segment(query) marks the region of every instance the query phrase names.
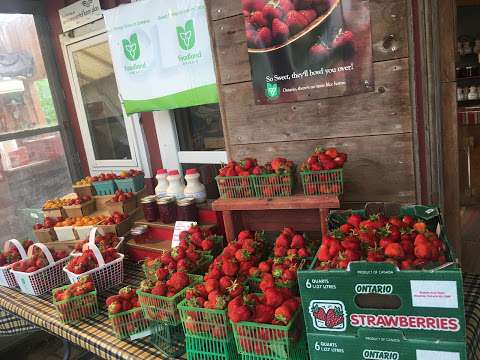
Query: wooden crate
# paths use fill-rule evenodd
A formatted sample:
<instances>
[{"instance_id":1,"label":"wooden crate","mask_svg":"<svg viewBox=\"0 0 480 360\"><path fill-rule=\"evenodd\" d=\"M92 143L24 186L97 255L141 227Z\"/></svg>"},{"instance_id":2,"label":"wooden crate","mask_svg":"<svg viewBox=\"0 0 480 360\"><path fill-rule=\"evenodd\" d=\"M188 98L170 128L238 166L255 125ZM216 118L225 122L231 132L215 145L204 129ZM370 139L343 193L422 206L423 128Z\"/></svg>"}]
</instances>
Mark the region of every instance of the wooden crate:
<instances>
[{"instance_id":1,"label":"wooden crate","mask_svg":"<svg viewBox=\"0 0 480 360\"><path fill-rule=\"evenodd\" d=\"M102 231L105 235L107 233L111 233L116 235L120 237L127 233L131 228L133 224L133 220L132 217L128 217L128 218L119 224L111 225L102 225L101 223L97 225L98 230L102 233Z\"/></svg>"},{"instance_id":2,"label":"wooden crate","mask_svg":"<svg viewBox=\"0 0 480 360\"><path fill-rule=\"evenodd\" d=\"M35 236L39 243L48 243L52 242L57 241L57 236L55 231L54 228L47 228L49 229L45 229L33 230Z\"/></svg>"},{"instance_id":3,"label":"wooden crate","mask_svg":"<svg viewBox=\"0 0 480 360\"><path fill-rule=\"evenodd\" d=\"M126 200L122 202L113 202L113 200L108 200L105 204L110 214L112 214L116 212L123 214L130 214L135 210L137 206L137 202L136 197L132 197L132 198Z\"/></svg>"},{"instance_id":4,"label":"wooden crate","mask_svg":"<svg viewBox=\"0 0 480 360\"><path fill-rule=\"evenodd\" d=\"M74 192L79 196L77 197L88 196L92 197L96 194L95 191L94 187L91 185L73 185L72 187Z\"/></svg>"},{"instance_id":5,"label":"wooden crate","mask_svg":"<svg viewBox=\"0 0 480 360\"><path fill-rule=\"evenodd\" d=\"M63 208L66 215L66 217L71 218L81 217L89 215L96 211L96 201L92 199L92 200L86 202L79 205L65 206Z\"/></svg>"},{"instance_id":6,"label":"wooden crate","mask_svg":"<svg viewBox=\"0 0 480 360\"><path fill-rule=\"evenodd\" d=\"M56 209L42 209L42 211L45 217L54 218L54 219L58 217L65 217L65 213L63 209L64 208L58 208Z\"/></svg>"}]
</instances>

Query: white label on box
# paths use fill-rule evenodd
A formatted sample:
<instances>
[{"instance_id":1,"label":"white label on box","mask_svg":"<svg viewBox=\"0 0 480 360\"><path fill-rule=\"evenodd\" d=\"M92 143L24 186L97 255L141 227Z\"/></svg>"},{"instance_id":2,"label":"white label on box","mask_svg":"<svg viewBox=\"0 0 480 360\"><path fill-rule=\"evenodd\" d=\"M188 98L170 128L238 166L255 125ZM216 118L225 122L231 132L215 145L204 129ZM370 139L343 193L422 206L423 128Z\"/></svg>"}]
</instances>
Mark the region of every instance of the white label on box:
<instances>
[{"instance_id":1,"label":"white label on box","mask_svg":"<svg viewBox=\"0 0 480 360\"><path fill-rule=\"evenodd\" d=\"M419 360L433 360L431 359L440 360L460 360L460 354L455 352L434 351L426 350L416 350L416 359Z\"/></svg>"},{"instance_id":2,"label":"white label on box","mask_svg":"<svg viewBox=\"0 0 480 360\"><path fill-rule=\"evenodd\" d=\"M176 221L172 241L172 248L178 246L180 241L179 236L181 232L186 231L191 227L197 225L197 222L185 221Z\"/></svg>"},{"instance_id":3,"label":"white label on box","mask_svg":"<svg viewBox=\"0 0 480 360\"><path fill-rule=\"evenodd\" d=\"M412 305L415 307L444 308L450 308L454 309L458 308L457 285L456 281L430 281L410 280L411 286Z\"/></svg>"}]
</instances>

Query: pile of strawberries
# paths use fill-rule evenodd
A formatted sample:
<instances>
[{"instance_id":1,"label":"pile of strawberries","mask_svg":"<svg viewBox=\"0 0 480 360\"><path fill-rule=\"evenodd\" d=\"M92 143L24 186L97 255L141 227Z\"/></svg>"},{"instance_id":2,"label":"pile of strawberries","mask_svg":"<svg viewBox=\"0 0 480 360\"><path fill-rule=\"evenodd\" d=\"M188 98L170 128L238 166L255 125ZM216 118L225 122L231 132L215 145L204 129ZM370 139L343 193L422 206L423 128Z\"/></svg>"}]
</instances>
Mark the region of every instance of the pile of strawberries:
<instances>
[{"instance_id":1,"label":"pile of strawberries","mask_svg":"<svg viewBox=\"0 0 480 360\"><path fill-rule=\"evenodd\" d=\"M39 223L34 225L33 228L34 230L49 229L55 227L58 222L63 222L64 220L64 218L63 217L59 217L55 218L46 217L43 223Z\"/></svg>"},{"instance_id":2,"label":"pile of strawberries","mask_svg":"<svg viewBox=\"0 0 480 360\"><path fill-rule=\"evenodd\" d=\"M219 170L219 177L231 177L238 176L247 177L251 175L262 175L275 174L279 175L292 174L295 170L295 165L292 161L285 158L277 157L263 165L259 165L257 160L253 158L246 158L238 162L232 160L228 162L228 164Z\"/></svg>"},{"instance_id":3,"label":"pile of strawberries","mask_svg":"<svg viewBox=\"0 0 480 360\"><path fill-rule=\"evenodd\" d=\"M114 212L113 214L104 220L102 221L100 225L117 225L121 223L127 219L129 215L127 214L123 214L118 212Z\"/></svg>"},{"instance_id":4,"label":"pile of strawberries","mask_svg":"<svg viewBox=\"0 0 480 360\"><path fill-rule=\"evenodd\" d=\"M84 295L94 291L95 287L92 279L88 276L83 276L76 282L72 284L65 288L56 289L54 292L54 299L58 302L71 299L72 298Z\"/></svg>"},{"instance_id":5,"label":"pile of strawberries","mask_svg":"<svg viewBox=\"0 0 480 360\"><path fill-rule=\"evenodd\" d=\"M279 45L284 43L292 36L300 32L330 8L330 0L242 0L244 18L246 27L247 40L249 48L267 48L273 45Z\"/></svg>"},{"instance_id":6,"label":"pile of strawberries","mask_svg":"<svg viewBox=\"0 0 480 360\"><path fill-rule=\"evenodd\" d=\"M310 60L314 64L324 63L330 59L338 57L344 60L350 59L355 54L355 41L354 34L350 31L340 28L333 39L329 41L324 37L320 37L309 49Z\"/></svg>"},{"instance_id":7,"label":"pile of strawberries","mask_svg":"<svg viewBox=\"0 0 480 360\"><path fill-rule=\"evenodd\" d=\"M182 231L179 235L179 246L186 248L193 248L200 251L208 251L213 252L220 246L223 241L223 237L216 235L210 230L197 225L195 226L191 226L187 231Z\"/></svg>"},{"instance_id":8,"label":"pile of strawberries","mask_svg":"<svg viewBox=\"0 0 480 360\"><path fill-rule=\"evenodd\" d=\"M121 190L116 190L116 191L112 199L112 202L123 202L129 199L134 198L135 194L132 192L128 192L126 193Z\"/></svg>"},{"instance_id":9,"label":"pile of strawberries","mask_svg":"<svg viewBox=\"0 0 480 360\"><path fill-rule=\"evenodd\" d=\"M399 217L393 216L388 219L381 214L372 216L366 219L357 214L352 214L347 218L347 222L324 237L321 245L316 256L318 261L317 269L321 270L336 269L345 269L351 261L388 262L393 264L402 270L422 269L430 265L446 263L446 246L437 236L434 232L430 231L424 221L407 216Z\"/></svg>"},{"instance_id":10,"label":"pile of strawberries","mask_svg":"<svg viewBox=\"0 0 480 360\"><path fill-rule=\"evenodd\" d=\"M106 299L106 303L108 310L108 314L117 314L123 312L128 311L134 308L140 308L140 304L138 298L136 294L136 289L129 286L127 286L120 289L117 295L110 296Z\"/></svg>"},{"instance_id":11,"label":"pile of strawberries","mask_svg":"<svg viewBox=\"0 0 480 360\"><path fill-rule=\"evenodd\" d=\"M140 285L140 290L145 293L149 293L153 295L167 297L172 297L184 289L191 284L190 278L186 272L182 271L177 271L172 273L165 268L158 268L155 273L156 277L156 281L154 282L150 280L143 280Z\"/></svg>"},{"instance_id":12,"label":"pile of strawberries","mask_svg":"<svg viewBox=\"0 0 480 360\"><path fill-rule=\"evenodd\" d=\"M66 267L67 270L75 274L82 274L90 270L94 269L98 267L98 262L92 250L88 249L83 249L81 256L74 256L68 263ZM101 252L106 265L107 264L117 259L120 256L115 248L107 248Z\"/></svg>"},{"instance_id":13,"label":"pile of strawberries","mask_svg":"<svg viewBox=\"0 0 480 360\"><path fill-rule=\"evenodd\" d=\"M113 180L118 178L116 174L112 173L101 173L101 174L97 176L93 176L91 179L92 182L99 182Z\"/></svg>"},{"instance_id":14,"label":"pile of strawberries","mask_svg":"<svg viewBox=\"0 0 480 360\"><path fill-rule=\"evenodd\" d=\"M307 246L307 243L303 235L296 233L292 228L286 227L279 235L276 239L273 250L274 257L259 263L257 267L250 268L249 272L249 276L255 280L260 279L259 288L262 291L272 286L294 288L297 283L297 272L303 261L306 261L311 255L310 251Z\"/></svg>"},{"instance_id":15,"label":"pile of strawberries","mask_svg":"<svg viewBox=\"0 0 480 360\"><path fill-rule=\"evenodd\" d=\"M302 164L300 169L302 172L307 171L316 171L331 170L341 168L343 168L344 164L347 160L347 154L339 152L336 148L329 148L325 150L321 148L317 148L312 155L310 155L306 161Z\"/></svg>"},{"instance_id":16,"label":"pile of strawberries","mask_svg":"<svg viewBox=\"0 0 480 360\"><path fill-rule=\"evenodd\" d=\"M119 179L123 179L132 178L144 174L143 171L137 170L135 169L131 169L127 171L122 171L118 174L117 178Z\"/></svg>"},{"instance_id":17,"label":"pile of strawberries","mask_svg":"<svg viewBox=\"0 0 480 360\"><path fill-rule=\"evenodd\" d=\"M15 246L11 245L8 251L2 252L0 252L0 265L1 267L5 266L10 265L20 260L21 260L21 256L18 250ZM30 240L26 240L21 243L26 252L33 243L34 242Z\"/></svg>"},{"instance_id":18,"label":"pile of strawberries","mask_svg":"<svg viewBox=\"0 0 480 360\"><path fill-rule=\"evenodd\" d=\"M100 251L104 251L109 248L114 248L119 244L120 240L121 239L114 234L108 233L104 235L97 235L95 239L95 243L99 249ZM85 244L89 242L87 240L83 240L78 242L75 245L74 250L78 252L82 252L83 246Z\"/></svg>"},{"instance_id":19,"label":"pile of strawberries","mask_svg":"<svg viewBox=\"0 0 480 360\"><path fill-rule=\"evenodd\" d=\"M259 234L254 234L250 231L244 230L239 233L237 241L228 244L220 255L215 258L204 278L204 283L196 285L193 289L187 291L186 297L188 306L220 310L226 308L229 301L234 298L243 294L246 289L245 285L250 268L258 264L260 257L263 252L263 241Z\"/></svg>"},{"instance_id":20,"label":"pile of strawberries","mask_svg":"<svg viewBox=\"0 0 480 360\"><path fill-rule=\"evenodd\" d=\"M12 269L19 272L32 273L45 267L49 265L49 263L44 253L39 249L34 249L33 255L27 259L18 261L12 265ZM55 262L56 262L69 256L65 250L53 250L49 249Z\"/></svg>"}]
</instances>

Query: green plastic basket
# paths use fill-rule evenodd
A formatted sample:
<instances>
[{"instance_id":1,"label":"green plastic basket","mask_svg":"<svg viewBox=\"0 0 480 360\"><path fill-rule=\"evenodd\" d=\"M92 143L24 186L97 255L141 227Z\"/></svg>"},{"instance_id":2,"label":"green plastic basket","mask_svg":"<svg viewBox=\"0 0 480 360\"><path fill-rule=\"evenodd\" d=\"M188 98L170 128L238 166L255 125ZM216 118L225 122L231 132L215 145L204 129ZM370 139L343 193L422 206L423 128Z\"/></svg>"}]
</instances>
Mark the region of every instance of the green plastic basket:
<instances>
[{"instance_id":1,"label":"green plastic basket","mask_svg":"<svg viewBox=\"0 0 480 360\"><path fill-rule=\"evenodd\" d=\"M92 186L93 185L98 196L99 195L113 195L115 192L117 188L115 183L114 180L108 180L106 181L93 182Z\"/></svg>"},{"instance_id":2,"label":"green plastic basket","mask_svg":"<svg viewBox=\"0 0 480 360\"><path fill-rule=\"evenodd\" d=\"M150 320L153 320L167 324L174 325L179 325L181 320L177 306L185 297L187 289L202 281L202 276L194 275L189 274L190 281L190 285L175 295L176 296L169 297L154 295L137 290L137 294L145 317Z\"/></svg>"},{"instance_id":3,"label":"green plastic basket","mask_svg":"<svg viewBox=\"0 0 480 360\"><path fill-rule=\"evenodd\" d=\"M181 324L175 325L171 325L153 321L151 322L150 331L151 329L150 343L156 347L160 351L169 357L173 357L177 358L185 353L185 336Z\"/></svg>"},{"instance_id":4,"label":"green plastic basket","mask_svg":"<svg viewBox=\"0 0 480 360\"><path fill-rule=\"evenodd\" d=\"M312 171L300 172L300 176L301 178L304 195L322 195L331 194L338 195L343 194L343 168L338 169L319 171Z\"/></svg>"},{"instance_id":5,"label":"green plastic basket","mask_svg":"<svg viewBox=\"0 0 480 360\"><path fill-rule=\"evenodd\" d=\"M289 174L284 175L270 174L256 176L256 175L250 176L252 182L256 197L261 198L284 197L292 195L293 187L293 176Z\"/></svg>"},{"instance_id":6,"label":"green plastic basket","mask_svg":"<svg viewBox=\"0 0 480 360\"><path fill-rule=\"evenodd\" d=\"M182 324L184 328L185 335L205 338L206 339L216 339L221 340L227 338L231 330L231 326L227 316L227 309L221 310L216 310L201 308L191 307L186 304L186 300L182 300L178 305L178 309L180 313Z\"/></svg>"},{"instance_id":7,"label":"green plastic basket","mask_svg":"<svg viewBox=\"0 0 480 360\"><path fill-rule=\"evenodd\" d=\"M302 324L302 320L299 314L302 310L298 310L293 317L287 326L265 324L249 322L232 323L237 350L239 354L248 356L249 359L270 359L275 360L296 359L293 355L294 345L301 341L303 332Z\"/></svg>"},{"instance_id":8,"label":"green plastic basket","mask_svg":"<svg viewBox=\"0 0 480 360\"><path fill-rule=\"evenodd\" d=\"M137 192L143 189L144 187L144 175L142 174L143 175L138 175L134 177L125 179L115 179L115 183L119 190L123 191L124 192Z\"/></svg>"},{"instance_id":9,"label":"green plastic basket","mask_svg":"<svg viewBox=\"0 0 480 360\"><path fill-rule=\"evenodd\" d=\"M130 310L116 314L109 314L109 318L111 323L113 332L116 337L120 339L124 339L136 334L143 332L149 329L149 322L143 315L142 308L134 308Z\"/></svg>"},{"instance_id":10,"label":"green plastic basket","mask_svg":"<svg viewBox=\"0 0 480 360\"><path fill-rule=\"evenodd\" d=\"M185 339L187 358L189 360L239 360L239 355L236 350L235 342L232 336L230 336L223 340L216 340L200 337L187 335Z\"/></svg>"},{"instance_id":11,"label":"green plastic basket","mask_svg":"<svg viewBox=\"0 0 480 360\"><path fill-rule=\"evenodd\" d=\"M255 191L253 185L251 176L242 176L224 177L216 176L216 180L220 195L220 198L228 199L251 198L255 197Z\"/></svg>"},{"instance_id":12,"label":"green plastic basket","mask_svg":"<svg viewBox=\"0 0 480 360\"><path fill-rule=\"evenodd\" d=\"M62 322L66 324L75 323L93 315L97 314L99 310L98 307L97 294L96 290L86 294L61 301L57 301L54 295L57 290L66 290L71 285L67 285L62 287L52 290L53 304Z\"/></svg>"}]
</instances>

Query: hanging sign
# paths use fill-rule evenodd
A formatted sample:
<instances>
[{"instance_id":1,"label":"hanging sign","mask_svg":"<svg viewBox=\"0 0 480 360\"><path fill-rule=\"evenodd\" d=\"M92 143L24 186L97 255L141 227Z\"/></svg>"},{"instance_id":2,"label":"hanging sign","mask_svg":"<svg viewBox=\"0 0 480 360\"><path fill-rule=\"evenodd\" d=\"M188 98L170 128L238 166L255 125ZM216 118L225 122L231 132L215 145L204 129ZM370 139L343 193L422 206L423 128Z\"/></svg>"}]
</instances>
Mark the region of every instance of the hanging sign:
<instances>
[{"instance_id":1,"label":"hanging sign","mask_svg":"<svg viewBox=\"0 0 480 360\"><path fill-rule=\"evenodd\" d=\"M372 46L370 26L370 16L368 0L276 0L264 1L238 0L242 3L255 98L256 104L270 104L326 98L373 91L374 86L372 59Z\"/></svg>"},{"instance_id":2,"label":"hanging sign","mask_svg":"<svg viewBox=\"0 0 480 360\"><path fill-rule=\"evenodd\" d=\"M59 14L63 31L64 32L75 29L81 26L102 18L102 12L99 0L81 0L59 10Z\"/></svg>"},{"instance_id":3,"label":"hanging sign","mask_svg":"<svg viewBox=\"0 0 480 360\"><path fill-rule=\"evenodd\" d=\"M146 0L121 6L104 12L115 73L121 98L127 114L148 111L174 109L218 102L218 97L205 4L203 0L185 0L169 1Z\"/></svg>"}]
</instances>

